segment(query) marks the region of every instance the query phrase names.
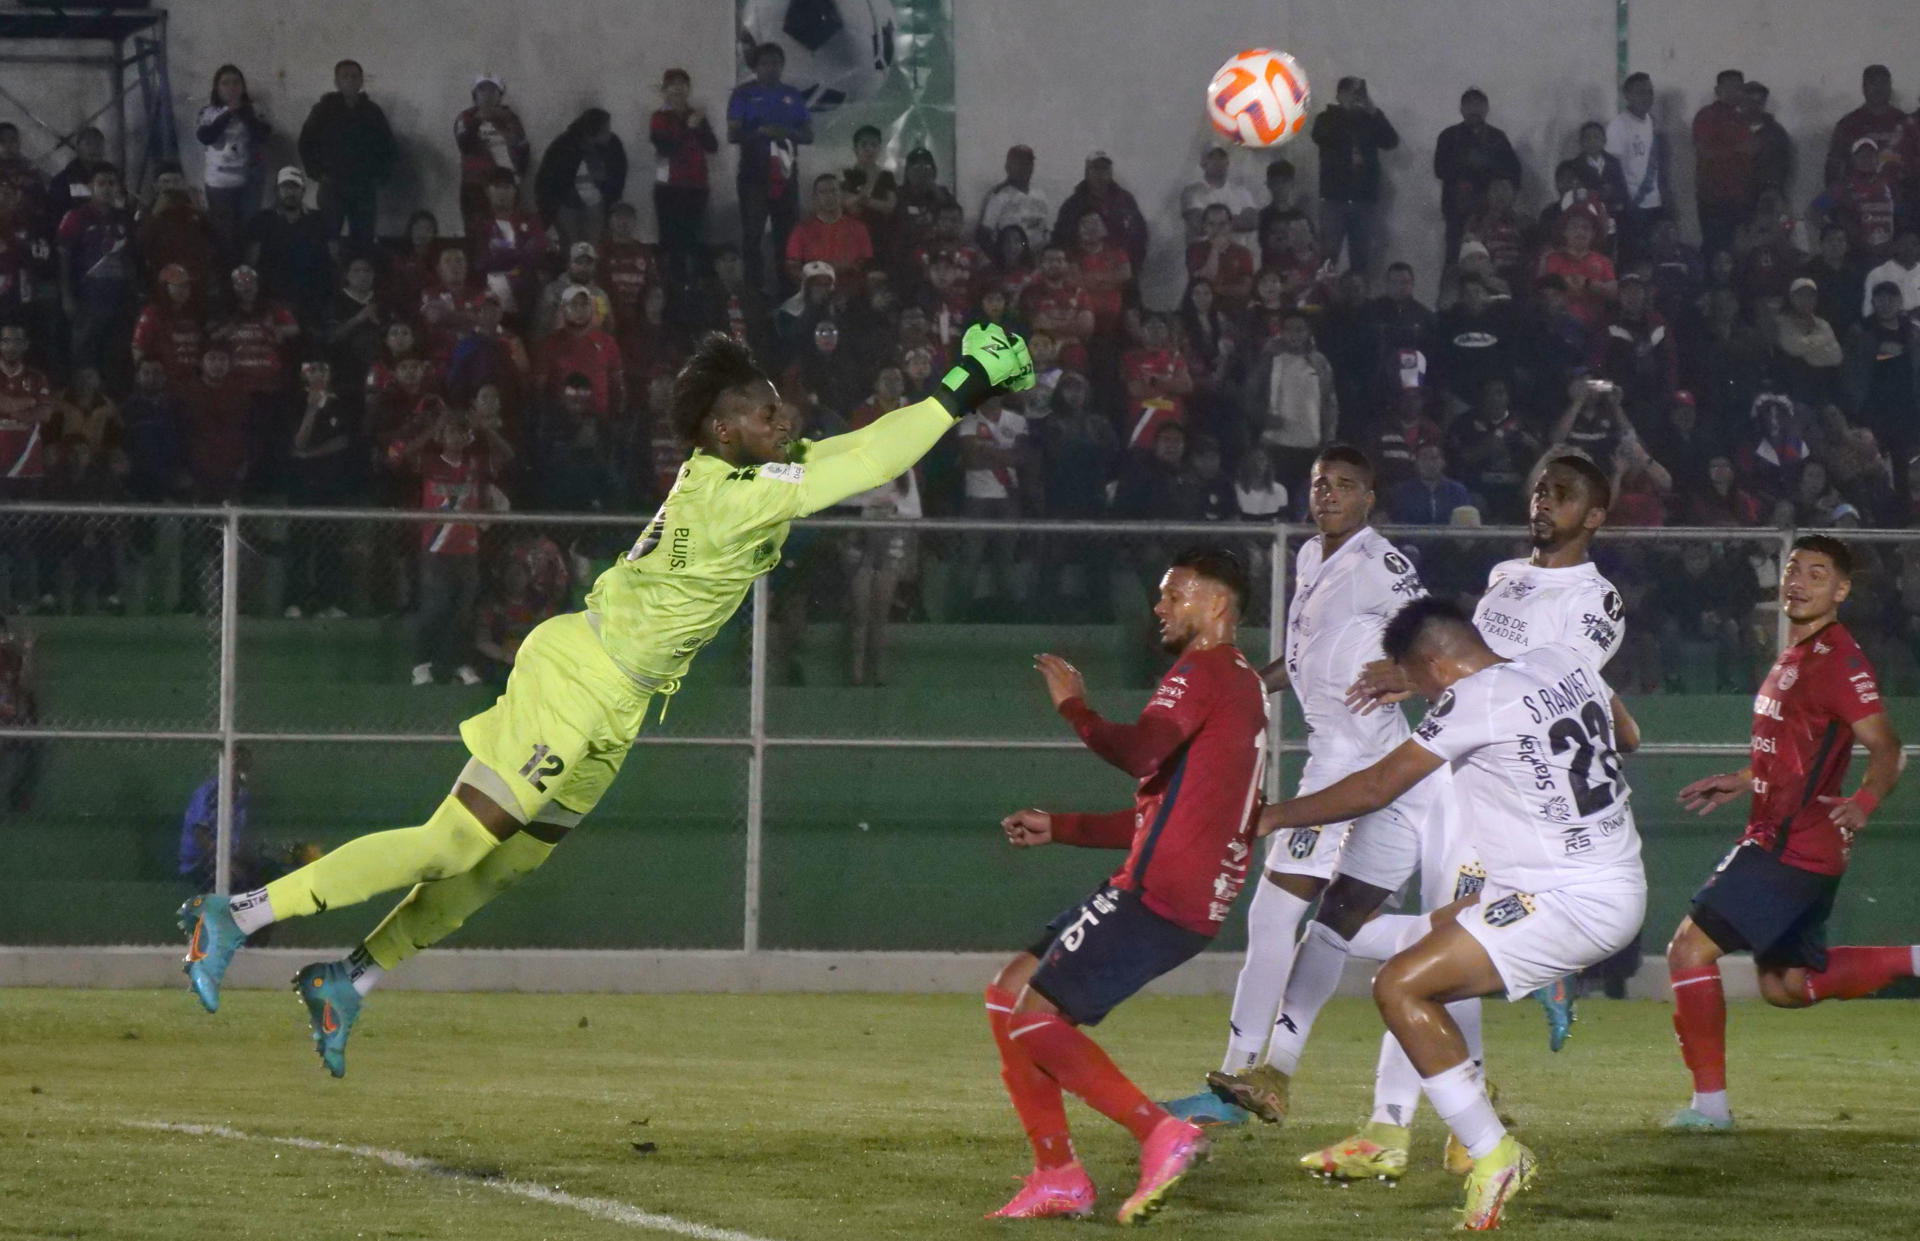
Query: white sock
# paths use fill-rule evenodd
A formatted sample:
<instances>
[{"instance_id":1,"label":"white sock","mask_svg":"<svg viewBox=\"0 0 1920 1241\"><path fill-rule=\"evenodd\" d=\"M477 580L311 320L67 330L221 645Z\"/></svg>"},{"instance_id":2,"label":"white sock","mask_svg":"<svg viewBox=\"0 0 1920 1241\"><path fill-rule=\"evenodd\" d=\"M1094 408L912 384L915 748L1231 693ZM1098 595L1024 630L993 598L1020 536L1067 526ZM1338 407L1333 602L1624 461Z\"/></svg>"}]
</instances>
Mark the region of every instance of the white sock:
<instances>
[{"instance_id":1,"label":"white sock","mask_svg":"<svg viewBox=\"0 0 1920 1241\"><path fill-rule=\"evenodd\" d=\"M1486 1097L1484 1085L1471 1060L1465 1060L1432 1077L1422 1079L1422 1087L1437 1112L1474 1158L1484 1157L1495 1148L1506 1133L1492 1104Z\"/></svg>"},{"instance_id":2,"label":"white sock","mask_svg":"<svg viewBox=\"0 0 1920 1241\"><path fill-rule=\"evenodd\" d=\"M1421 1079L1393 1034L1387 1031L1383 1036L1376 1068L1373 1111L1370 1119L1374 1122L1404 1127L1411 1125L1421 1094Z\"/></svg>"},{"instance_id":3,"label":"white sock","mask_svg":"<svg viewBox=\"0 0 1920 1241\"><path fill-rule=\"evenodd\" d=\"M1920 976L1920 945L1915 945L1910 948L1913 972L1915 976Z\"/></svg>"},{"instance_id":4,"label":"white sock","mask_svg":"<svg viewBox=\"0 0 1920 1241\"><path fill-rule=\"evenodd\" d=\"M1710 1092L1695 1092L1692 1097L1692 1108L1712 1119L1723 1122L1731 1121L1732 1117L1728 1095L1725 1090Z\"/></svg>"},{"instance_id":5,"label":"white sock","mask_svg":"<svg viewBox=\"0 0 1920 1241\"><path fill-rule=\"evenodd\" d=\"M271 924L276 920L264 887L249 892L233 895L230 900L229 911L235 923L244 934L250 935L262 928Z\"/></svg>"},{"instance_id":6,"label":"white sock","mask_svg":"<svg viewBox=\"0 0 1920 1241\"><path fill-rule=\"evenodd\" d=\"M1295 933L1310 903L1282 889L1264 876L1259 877L1248 915L1248 948L1238 979L1230 1019L1230 1038L1221 1071L1240 1073L1258 1064L1286 988L1294 952Z\"/></svg>"},{"instance_id":7,"label":"white sock","mask_svg":"<svg viewBox=\"0 0 1920 1241\"><path fill-rule=\"evenodd\" d=\"M363 944L353 952L344 962L349 972L350 980L357 994L363 998L373 989L384 976L386 970L374 961Z\"/></svg>"},{"instance_id":8,"label":"white sock","mask_svg":"<svg viewBox=\"0 0 1920 1241\"><path fill-rule=\"evenodd\" d=\"M1294 1073L1318 1014L1336 991L1349 953L1348 941L1323 922L1310 922L1296 953L1267 1052L1267 1062L1286 1074Z\"/></svg>"},{"instance_id":9,"label":"white sock","mask_svg":"<svg viewBox=\"0 0 1920 1241\"><path fill-rule=\"evenodd\" d=\"M1362 960L1385 961L1423 936L1430 927L1425 915L1394 914L1377 917L1364 924L1349 941L1349 954ZM1419 928L1418 933L1406 938L1415 927Z\"/></svg>"},{"instance_id":10,"label":"white sock","mask_svg":"<svg viewBox=\"0 0 1920 1241\"><path fill-rule=\"evenodd\" d=\"M1470 1061L1478 1068L1483 1068L1485 1057L1482 1024L1482 1007L1480 998L1476 997L1446 1004L1446 1011L1460 1029L1465 1040Z\"/></svg>"}]
</instances>

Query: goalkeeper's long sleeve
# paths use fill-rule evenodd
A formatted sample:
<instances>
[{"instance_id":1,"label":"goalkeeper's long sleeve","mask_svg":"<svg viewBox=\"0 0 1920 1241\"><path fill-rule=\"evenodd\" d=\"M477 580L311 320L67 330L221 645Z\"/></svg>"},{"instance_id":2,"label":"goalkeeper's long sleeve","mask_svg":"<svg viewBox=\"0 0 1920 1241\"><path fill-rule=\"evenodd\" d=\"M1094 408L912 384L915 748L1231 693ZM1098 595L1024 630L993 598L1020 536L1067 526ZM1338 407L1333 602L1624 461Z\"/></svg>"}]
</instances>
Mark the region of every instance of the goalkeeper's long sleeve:
<instances>
[{"instance_id":1,"label":"goalkeeper's long sleeve","mask_svg":"<svg viewBox=\"0 0 1920 1241\"><path fill-rule=\"evenodd\" d=\"M889 413L864 428L815 443L807 454L798 510L800 517L814 513L895 479L914 465L956 421L947 404L935 396Z\"/></svg>"}]
</instances>

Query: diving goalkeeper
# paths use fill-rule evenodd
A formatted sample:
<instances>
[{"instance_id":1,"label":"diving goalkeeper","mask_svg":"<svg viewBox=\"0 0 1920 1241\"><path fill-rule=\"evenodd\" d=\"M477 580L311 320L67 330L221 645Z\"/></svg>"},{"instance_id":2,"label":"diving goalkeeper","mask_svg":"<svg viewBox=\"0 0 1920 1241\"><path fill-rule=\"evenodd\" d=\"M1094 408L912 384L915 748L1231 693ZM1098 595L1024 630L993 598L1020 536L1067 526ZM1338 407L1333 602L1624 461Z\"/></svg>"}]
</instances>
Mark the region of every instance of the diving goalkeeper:
<instances>
[{"instance_id":1,"label":"diving goalkeeper","mask_svg":"<svg viewBox=\"0 0 1920 1241\"><path fill-rule=\"evenodd\" d=\"M630 550L595 582L584 611L550 618L526 637L501 698L460 727L471 756L450 793L424 824L362 836L265 887L236 895L198 895L181 906L178 922L190 938L185 973L204 1008L218 1011L220 980L247 935L274 922L362 902L391 889L412 890L347 960L308 965L293 981L310 1014L316 1048L333 1076L345 1075L345 1045L364 997L385 971L456 930L478 908L544 862L558 841L598 804L617 774L655 699L665 708L692 660L734 614L756 578L775 568L791 522L887 482L911 468L959 418L994 394L1031 388L1034 371L1024 341L998 327L977 324L963 338L961 357L929 398L886 415L861 430L817 442L797 441L773 386L745 347L720 334L706 337L676 378L671 417L692 451L670 492Z\"/></svg>"}]
</instances>

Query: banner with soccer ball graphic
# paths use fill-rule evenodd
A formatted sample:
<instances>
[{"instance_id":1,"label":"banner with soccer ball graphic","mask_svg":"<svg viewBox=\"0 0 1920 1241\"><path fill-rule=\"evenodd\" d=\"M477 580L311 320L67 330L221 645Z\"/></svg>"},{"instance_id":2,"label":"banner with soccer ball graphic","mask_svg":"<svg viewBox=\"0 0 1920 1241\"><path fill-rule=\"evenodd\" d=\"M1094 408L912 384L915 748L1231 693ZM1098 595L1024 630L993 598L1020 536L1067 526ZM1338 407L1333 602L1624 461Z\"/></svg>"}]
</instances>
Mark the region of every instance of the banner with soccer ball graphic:
<instances>
[{"instance_id":1,"label":"banner with soccer ball graphic","mask_svg":"<svg viewBox=\"0 0 1920 1241\"><path fill-rule=\"evenodd\" d=\"M751 78L750 52L759 44L773 41L785 52L784 82L800 91L813 115L814 145L799 152L805 176L842 169L853 164L853 136L862 126L873 125L884 136L880 163L899 176L909 152L922 145L934 155L942 184L953 185L955 171L954 66L951 0L737 0L738 79Z\"/></svg>"}]
</instances>

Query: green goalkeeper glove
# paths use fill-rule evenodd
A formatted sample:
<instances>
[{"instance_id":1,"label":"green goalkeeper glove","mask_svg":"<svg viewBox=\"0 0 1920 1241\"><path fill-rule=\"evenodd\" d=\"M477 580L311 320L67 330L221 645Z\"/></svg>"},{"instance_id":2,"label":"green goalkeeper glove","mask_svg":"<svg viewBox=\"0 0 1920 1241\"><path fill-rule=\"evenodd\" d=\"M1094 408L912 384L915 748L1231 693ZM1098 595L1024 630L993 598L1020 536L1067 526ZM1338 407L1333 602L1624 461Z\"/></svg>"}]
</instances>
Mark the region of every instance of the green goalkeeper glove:
<instances>
[{"instance_id":1,"label":"green goalkeeper glove","mask_svg":"<svg viewBox=\"0 0 1920 1241\"><path fill-rule=\"evenodd\" d=\"M1024 339L997 325L977 324L968 329L963 338L959 360L943 379L935 394L957 419L997 393L1022 391L1033 387L1035 381L1032 362Z\"/></svg>"}]
</instances>

